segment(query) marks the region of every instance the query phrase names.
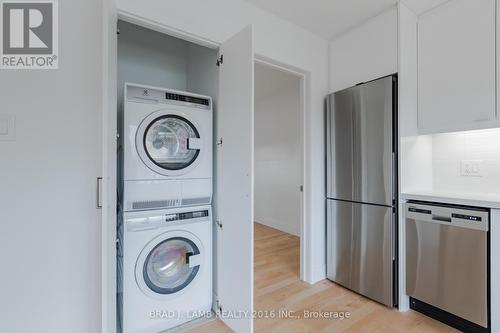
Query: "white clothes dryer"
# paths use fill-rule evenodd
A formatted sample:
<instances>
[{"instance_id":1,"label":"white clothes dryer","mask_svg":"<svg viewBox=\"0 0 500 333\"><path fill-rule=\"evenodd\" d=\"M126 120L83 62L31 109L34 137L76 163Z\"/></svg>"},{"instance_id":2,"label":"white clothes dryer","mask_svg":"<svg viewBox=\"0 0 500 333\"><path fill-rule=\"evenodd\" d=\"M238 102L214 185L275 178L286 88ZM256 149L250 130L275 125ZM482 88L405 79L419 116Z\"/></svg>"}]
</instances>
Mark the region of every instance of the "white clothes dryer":
<instances>
[{"instance_id":1,"label":"white clothes dryer","mask_svg":"<svg viewBox=\"0 0 500 333\"><path fill-rule=\"evenodd\" d=\"M212 195L213 149L212 145L213 129L213 118L212 101L210 97L191 93L127 83L125 87L124 98L124 110L122 138L123 156L123 211L131 211L211 204Z\"/></svg>"}]
</instances>

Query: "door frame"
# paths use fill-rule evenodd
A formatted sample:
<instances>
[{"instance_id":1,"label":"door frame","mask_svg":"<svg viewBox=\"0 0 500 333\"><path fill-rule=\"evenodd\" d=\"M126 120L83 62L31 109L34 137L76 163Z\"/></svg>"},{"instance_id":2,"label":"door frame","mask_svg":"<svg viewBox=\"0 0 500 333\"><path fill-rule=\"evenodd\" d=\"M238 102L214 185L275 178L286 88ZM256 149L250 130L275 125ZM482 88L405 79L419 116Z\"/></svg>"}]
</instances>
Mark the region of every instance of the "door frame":
<instances>
[{"instance_id":1,"label":"door frame","mask_svg":"<svg viewBox=\"0 0 500 333\"><path fill-rule=\"evenodd\" d=\"M297 77L300 81L300 93L299 101L300 105L299 112L300 129L299 136L299 148L301 153L300 168L301 177L300 178L300 186L302 186L301 196L300 213L299 219L300 227L300 280L305 281L306 279L306 263L311 261L305 259L309 257L306 251L308 243L308 237L306 221L308 221L306 217L308 197L308 190L306 172L307 167L306 162L307 151L305 143L305 134L307 133L306 118L306 104L307 98L306 91L308 72L286 64L277 61L256 53L254 57L256 63Z\"/></svg>"},{"instance_id":2,"label":"door frame","mask_svg":"<svg viewBox=\"0 0 500 333\"><path fill-rule=\"evenodd\" d=\"M103 72L102 78L103 94L103 104L102 108L103 130L103 203L101 233L101 323L103 333L116 333L116 293L117 289L116 280L116 225L116 210L117 202L116 189L117 167L116 163L117 131L117 102L116 98L117 84L117 48L116 27L119 19L131 23L202 46L217 50L221 43L161 23L129 12L117 9L114 0L104 0L103 5L103 52L102 56ZM300 279L306 282L313 272L312 249L310 227L310 201L312 194L306 181L307 172L309 168L306 157L308 151L306 141L308 136L307 123L307 107L310 96L310 73L305 70L286 64L255 52L254 61L293 74L299 77L301 81L301 133L300 137L302 156L302 182L303 186L301 212L300 257Z\"/></svg>"}]
</instances>

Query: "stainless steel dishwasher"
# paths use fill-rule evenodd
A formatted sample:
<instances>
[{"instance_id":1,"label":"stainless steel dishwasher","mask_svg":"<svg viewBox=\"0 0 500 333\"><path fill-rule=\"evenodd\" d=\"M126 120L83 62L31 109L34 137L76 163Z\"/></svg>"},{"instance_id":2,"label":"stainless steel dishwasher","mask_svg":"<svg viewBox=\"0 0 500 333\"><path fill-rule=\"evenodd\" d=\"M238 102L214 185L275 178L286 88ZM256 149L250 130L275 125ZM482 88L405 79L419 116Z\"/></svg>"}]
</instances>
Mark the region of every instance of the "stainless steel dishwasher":
<instances>
[{"instance_id":1,"label":"stainless steel dishwasher","mask_svg":"<svg viewBox=\"0 0 500 333\"><path fill-rule=\"evenodd\" d=\"M415 202L410 201L405 205L406 223L406 291L410 299L410 306L414 309L466 332L486 332L489 325L488 272L489 210L476 208Z\"/></svg>"}]
</instances>

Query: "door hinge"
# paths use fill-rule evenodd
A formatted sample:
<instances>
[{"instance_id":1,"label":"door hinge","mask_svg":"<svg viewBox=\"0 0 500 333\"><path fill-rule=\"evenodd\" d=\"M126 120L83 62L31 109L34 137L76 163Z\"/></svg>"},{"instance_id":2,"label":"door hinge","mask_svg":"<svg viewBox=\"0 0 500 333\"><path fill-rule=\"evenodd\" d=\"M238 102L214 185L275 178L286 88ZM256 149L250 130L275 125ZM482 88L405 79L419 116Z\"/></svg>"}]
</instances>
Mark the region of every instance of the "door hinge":
<instances>
[{"instance_id":1,"label":"door hinge","mask_svg":"<svg viewBox=\"0 0 500 333\"><path fill-rule=\"evenodd\" d=\"M216 219L216 224L218 229L220 230L224 229L223 228L221 221L218 219Z\"/></svg>"},{"instance_id":2,"label":"door hinge","mask_svg":"<svg viewBox=\"0 0 500 333\"><path fill-rule=\"evenodd\" d=\"M221 54L219 58L217 60L216 64L219 68L223 63L223 54Z\"/></svg>"},{"instance_id":3,"label":"door hinge","mask_svg":"<svg viewBox=\"0 0 500 333\"><path fill-rule=\"evenodd\" d=\"M223 144L223 139L222 137L220 138L216 141L216 145L219 147L221 147Z\"/></svg>"},{"instance_id":4,"label":"door hinge","mask_svg":"<svg viewBox=\"0 0 500 333\"><path fill-rule=\"evenodd\" d=\"M303 192L304 190L304 186L302 185L300 185L300 192Z\"/></svg>"},{"instance_id":5,"label":"door hinge","mask_svg":"<svg viewBox=\"0 0 500 333\"><path fill-rule=\"evenodd\" d=\"M120 35L120 28L117 28L116 33L118 35Z\"/></svg>"}]
</instances>

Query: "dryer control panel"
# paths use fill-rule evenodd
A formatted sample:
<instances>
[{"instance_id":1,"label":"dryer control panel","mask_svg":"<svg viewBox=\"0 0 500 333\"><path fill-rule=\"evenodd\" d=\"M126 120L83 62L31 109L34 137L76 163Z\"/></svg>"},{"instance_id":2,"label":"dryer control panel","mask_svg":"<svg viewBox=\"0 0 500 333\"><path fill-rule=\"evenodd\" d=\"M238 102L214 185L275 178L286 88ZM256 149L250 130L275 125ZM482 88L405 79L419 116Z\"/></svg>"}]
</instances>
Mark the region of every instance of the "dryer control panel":
<instances>
[{"instance_id":1,"label":"dryer control panel","mask_svg":"<svg viewBox=\"0 0 500 333\"><path fill-rule=\"evenodd\" d=\"M142 103L154 103L169 104L207 110L211 110L212 105L212 101L211 97L174 90L169 90L156 88L145 86L138 86L127 84L126 90L127 100Z\"/></svg>"},{"instance_id":2,"label":"dryer control panel","mask_svg":"<svg viewBox=\"0 0 500 333\"><path fill-rule=\"evenodd\" d=\"M179 221L206 217L210 216L208 210L200 210L198 211L187 212L181 213L171 214L165 215L165 221L168 222Z\"/></svg>"}]
</instances>

